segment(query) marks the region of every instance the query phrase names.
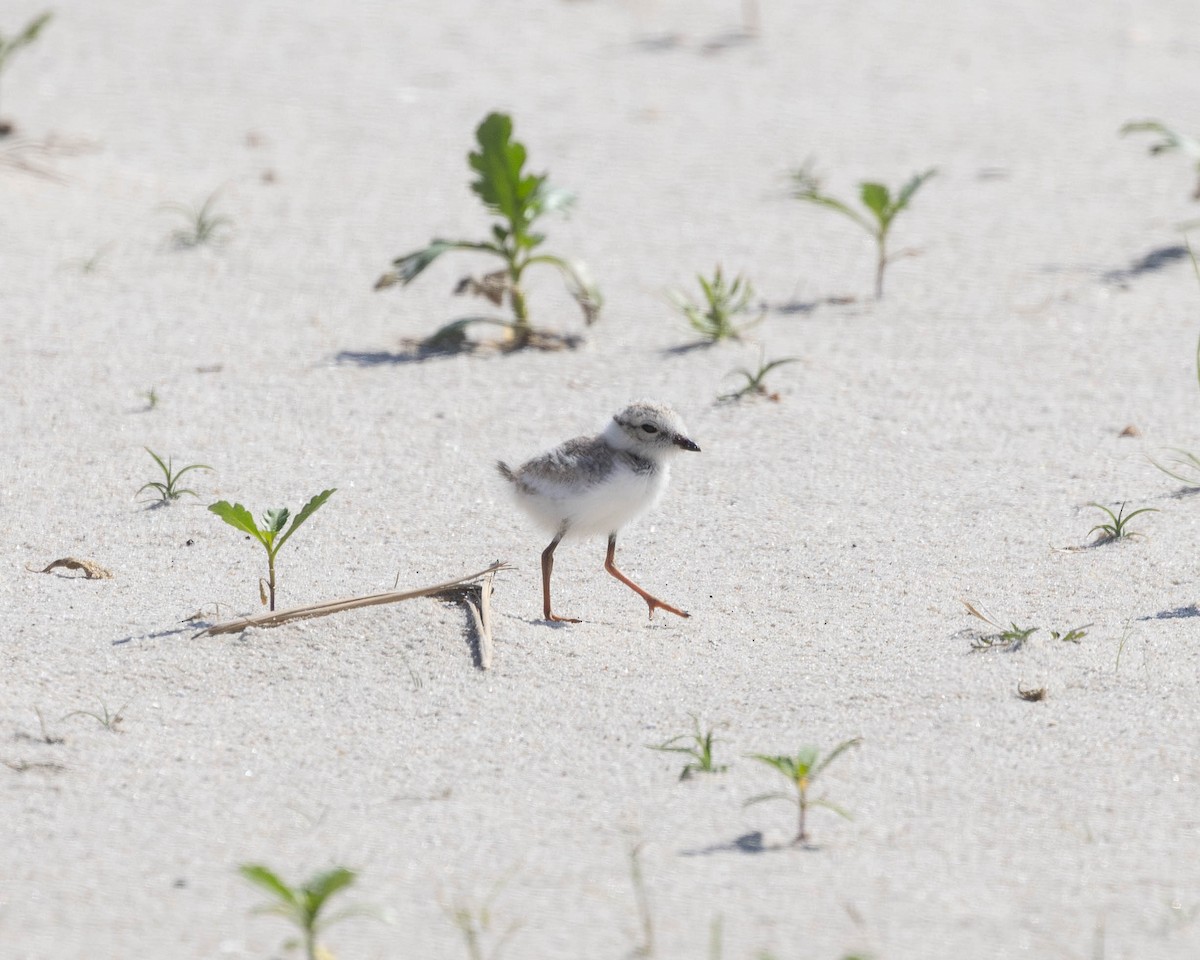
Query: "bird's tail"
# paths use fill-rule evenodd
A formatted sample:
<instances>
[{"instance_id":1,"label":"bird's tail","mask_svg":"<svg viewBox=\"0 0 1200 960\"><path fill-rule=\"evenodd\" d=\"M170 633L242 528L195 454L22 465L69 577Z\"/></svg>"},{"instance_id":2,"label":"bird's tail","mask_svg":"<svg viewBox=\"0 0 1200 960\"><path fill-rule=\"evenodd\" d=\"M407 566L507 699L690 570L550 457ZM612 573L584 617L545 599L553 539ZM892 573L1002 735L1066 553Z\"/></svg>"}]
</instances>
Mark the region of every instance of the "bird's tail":
<instances>
[{"instance_id":1,"label":"bird's tail","mask_svg":"<svg viewBox=\"0 0 1200 960\"><path fill-rule=\"evenodd\" d=\"M505 479L515 484L517 481L516 475L508 465L502 461L496 461L496 467L501 476Z\"/></svg>"}]
</instances>

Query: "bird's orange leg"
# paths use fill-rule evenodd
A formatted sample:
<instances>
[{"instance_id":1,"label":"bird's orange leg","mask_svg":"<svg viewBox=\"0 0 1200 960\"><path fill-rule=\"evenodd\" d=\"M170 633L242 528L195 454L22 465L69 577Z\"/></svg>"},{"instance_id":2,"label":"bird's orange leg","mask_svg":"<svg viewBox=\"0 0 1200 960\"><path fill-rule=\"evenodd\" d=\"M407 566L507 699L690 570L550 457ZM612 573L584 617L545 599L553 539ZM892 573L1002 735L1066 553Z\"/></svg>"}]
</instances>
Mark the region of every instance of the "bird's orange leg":
<instances>
[{"instance_id":1,"label":"bird's orange leg","mask_svg":"<svg viewBox=\"0 0 1200 960\"><path fill-rule=\"evenodd\" d=\"M623 574L615 565L616 536L614 534L609 536L605 567L606 571L636 592L649 604L649 615L651 619L655 610L660 608L684 618L691 617L688 613L662 601L650 594ZM549 609L547 598L547 610Z\"/></svg>"},{"instance_id":2,"label":"bird's orange leg","mask_svg":"<svg viewBox=\"0 0 1200 960\"><path fill-rule=\"evenodd\" d=\"M550 583L553 566L553 557L555 549L565 535L567 528L564 524L547 548L543 551L541 559L543 582L544 619L554 622L580 623L578 619L558 616L552 613L551 604Z\"/></svg>"}]
</instances>

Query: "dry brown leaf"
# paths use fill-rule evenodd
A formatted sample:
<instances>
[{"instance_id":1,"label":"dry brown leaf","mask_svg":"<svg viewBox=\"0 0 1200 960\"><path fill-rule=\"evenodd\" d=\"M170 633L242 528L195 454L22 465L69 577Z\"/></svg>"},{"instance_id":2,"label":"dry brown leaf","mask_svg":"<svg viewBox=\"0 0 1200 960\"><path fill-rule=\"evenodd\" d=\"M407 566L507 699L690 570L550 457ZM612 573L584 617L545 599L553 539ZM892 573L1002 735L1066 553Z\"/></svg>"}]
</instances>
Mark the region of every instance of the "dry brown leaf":
<instances>
[{"instance_id":1,"label":"dry brown leaf","mask_svg":"<svg viewBox=\"0 0 1200 960\"><path fill-rule=\"evenodd\" d=\"M58 568L64 568L74 570L83 570L86 579L109 579L113 576L111 572L93 561L67 557L54 561L38 572L49 573Z\"/></svg>"}]
</instances>

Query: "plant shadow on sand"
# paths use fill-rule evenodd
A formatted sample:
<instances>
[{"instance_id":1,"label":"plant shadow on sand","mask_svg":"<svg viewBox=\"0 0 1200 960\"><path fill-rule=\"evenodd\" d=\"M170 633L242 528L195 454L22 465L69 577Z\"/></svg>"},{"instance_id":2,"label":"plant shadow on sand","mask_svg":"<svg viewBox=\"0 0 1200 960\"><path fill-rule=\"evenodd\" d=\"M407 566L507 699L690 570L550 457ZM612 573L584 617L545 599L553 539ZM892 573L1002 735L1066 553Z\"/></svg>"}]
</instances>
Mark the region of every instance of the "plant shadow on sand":
<instances>
[{"instance_id":1,"label":"plant shadow on sand","mask_svg":"<svg viewBox=\"0 0 1200 960\"><path fill-rule=\"evenodd\" d=\"M464 317L447 324L429 337L422 339L405 338L400 340L400 351L340 351L333 357L335 364L351 364L364 367L417 363L463 355L500 355L527 350L550 352L576 349L585 341L582 336L533 329L525 340L504 339L488 340L473 340L466 337L466 328L473 323L497 323L493 318Z\"/></svg>"},{"instance_id":2,"label":"plant shadow on sand","mask_svg":"<svg viewBox=\"0 0 1200 960\"><path fill-rule=\"evenodd\" d=\"M819 846L806 843L800 845L790 842L784 842L769 844L764 844L762 831L753 831L725 843L714 844L706 847L681 851L680 855L686 857L708 856L723 853L759 854L797 850L819 850Z\"/></svg>"},{"instance_id":3,"label":"plant shadow on sand","mask_svg":"<svg viewBox=\"0 0 1200 960\"><path fill-rule=\"evenodd\" d=\"M831 296L809 301L792 301L771 305L770 310L775 313L787 316L796 315L806 315L812 313L822 306L846 306L858 303L859 297L847 295Z\"/></svg>"},{"instance_id":4,"label":"plant shadow on sand","mask_svg":"<svg viewBox=\"0 0 1200 960\"><path fill-rule=\"evenodd\" d=\"M1153 249L1134 261L1127 267L1105 271L1101 276L1102 282L1124 287L1132 280L1144 274L1158 272L1173 263L1187 259L1189 255L1187 247L1180 245L1172 245Z\"/></svg>"},{"instance_id":5,"label":"plant shadow on sand","mask_svg":"<svg viewBox=\"0 0 1200 960\"><path fill-rule=\"evenodd\" d=\"M1172 619L1182 619L1200 617L1200 606L1194 603L1189 605L1159 612L1158 613L1139 617L1139 621L1161 620Z\"/></svg>"}]
</instances>

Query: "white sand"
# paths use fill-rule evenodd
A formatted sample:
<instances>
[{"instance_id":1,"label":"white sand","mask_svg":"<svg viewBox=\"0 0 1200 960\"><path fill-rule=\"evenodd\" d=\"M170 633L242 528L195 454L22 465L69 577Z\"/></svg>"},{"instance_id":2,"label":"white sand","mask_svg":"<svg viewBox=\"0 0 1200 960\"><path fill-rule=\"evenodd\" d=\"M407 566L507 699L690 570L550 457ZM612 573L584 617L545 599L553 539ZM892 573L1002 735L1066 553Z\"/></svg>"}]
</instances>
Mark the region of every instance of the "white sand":
<instances>
[{"instance_id":1,"label":"white sand","mask_svg":"<svg viewBox=\"0 0 1200 960\"><path fill-rule=\"evenodd\" d=\"M362 871L350 900L386 909L395 924L349 921L327 936L339 959L467 956L442 904L491 901L495 928L520 921L506 958L622 958L641 942L628 854L640 842L658 958L707 957L710 923L723 918L725 958L1009 958L1187 958L1200 957L1200 622L1194 614L1200 505L1146 461L1166 445L1200 448L1194 358L1200 291L1185 259L1117 284L1104 276L1180 239L1173 225L1197 214L1188 164L1115 136L1123 120L1154 115L1200 133L1195 91L1200 27L1194 3L799 4L762 0L763 39L705 56L703 44L739 25L740 5L730 2L167 2L151 5L58 0L56 22L5 73L0 108L29 134L93 139L98 151L56 161L66 186L0 169L0 543L8 565L0 580L0 760L65 767L0 772L0 957L17 959L274 957L286 928L248 911L260 898L233 870L261 860L294 880L335 863ZM579 353L454 358L417 364L336 362L340 353L386 353L477 305L448 296L472 258L449 256L406 290L370 290L389 260L437 235L481 237L487 223L466 183L473 127L489 109L511 110L533 166L580 194L574 216L548 224L551 250L587 259L608 303ZM705 452L681 460L658 513L620 538L625 571L694 617L646 622L644 604L602 571L603 541L558 550L556 606L589 622L560 630L540 623L539 535L512 507L492 466L594 428L636 395L673 402ZM896 229L895 245L920 251L892 266L886 300L770 315L756 333L770 355L802 358L773 377L782 402L715 407L728 371L757 357L752 343L670 355L689 336L662 293L720 262L778 305L870 290L871 248L848 222L785 198L785 173L809 155L835 193L940 167ZM188 614L253 612L261 552L204 509L217 498L293 509L327 485L339 491L279 555L283 605L439 581L505 557L518 565L497 584L497 655L490 674L472 666L462 609L424 600L229 638L193 639ZM791 811L742 801L783 782L744 755L830 745L862 736L816 790L854 812L852 823L816 810L811 851L738 852L732 842L760 830L768 847L790 839ZM215 188L236 229L221 248L167 251L165 201L197 203ZM688 730L690 712L717 726L726 775L679 784L677 758L644 747ZM156 472L142 445L216 470L190 476L201 498L148 512L132 496ZM962 597L1040 633L1019 653L969 654ZM1090 500L1160 508L1134 521L1146 538L1074 553L1098 515ZM574 307L548 275L529 291L535 320L576 331ZM25 572L70 554L109 566L115 579L95 582ZM67 712L124 707L123 734ZM43 7L13 0L0 23L8 31ZM1080 645L1051 642L1048 631L1091 623ZM65 744L37 744L37 707ZM1017 699L1017 683L1049 689L1041 704ZM70 263L111 245L92 275Z\"/></svg>"}]
</instances>

